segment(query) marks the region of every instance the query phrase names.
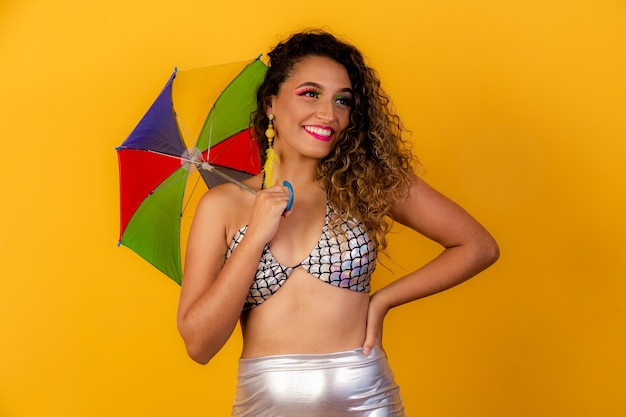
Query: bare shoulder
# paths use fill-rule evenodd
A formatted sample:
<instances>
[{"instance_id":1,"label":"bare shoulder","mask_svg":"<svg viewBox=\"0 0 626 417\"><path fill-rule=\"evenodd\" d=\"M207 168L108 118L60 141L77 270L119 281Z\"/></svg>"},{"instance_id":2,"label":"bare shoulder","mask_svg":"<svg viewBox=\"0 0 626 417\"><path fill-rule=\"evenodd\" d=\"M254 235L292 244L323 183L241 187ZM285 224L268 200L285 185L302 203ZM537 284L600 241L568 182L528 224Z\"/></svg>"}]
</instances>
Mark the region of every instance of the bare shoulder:
<instances>
[{"instance_id":1,"label":"bare shoulder","mask_svg":"<svg viewBox=\"0 0 626 417\"><path fill-rule=\"evenodd\" d=\"M437 191L421 178L415 175L411 179L411 183L407 196L396 204L391 211L391 217L395 220L404 224L411 223L418 213L425 215L427 211L436 209L440 205L454 204L442 194Z\"/></svg>"},{"instance_id":2,"label":"bare shoulder","mask_svg":"<svg viewBox=\"0 0 626 417\"><path fill-rule=\"evenodd\" d=\"M253 194L248 191L242 189L235 184L227 183L213 188L207 191L201 198L196 211L198 216L208 212L214 216L227 218L231 217L236 218L239 211L252 200Z\"/></svg>"},{"instance_id":3,"label":"bare shoulder","mask_svg":"<svg viewBox=\"0 0 626 417\"><path fill-rule=\"evenodd\" d=\"M201 223L205 225L200 227L205 230L209 228L216 232L216 228L220 228L225 238L233 228L237 229L248 219L250 208L254 200L254 194L231 183L226 183L213 188L205 193L202 197L196 209L196 213L194 219L194 223Z\"/></svg>"},{"instance_id":4,"label":"bare shoulder","mask_svg":"<svg viewBox=\"0 0 626 417\"><path fill-rule=\"evenodd\" d=\"M415 176L412 180L408 196L392 208L391 215L393 219L446 246L454 244L459 240L472 235L487 233L481 225L461 206L435 189L420 177Z\"/></svg>"}]
</instances>

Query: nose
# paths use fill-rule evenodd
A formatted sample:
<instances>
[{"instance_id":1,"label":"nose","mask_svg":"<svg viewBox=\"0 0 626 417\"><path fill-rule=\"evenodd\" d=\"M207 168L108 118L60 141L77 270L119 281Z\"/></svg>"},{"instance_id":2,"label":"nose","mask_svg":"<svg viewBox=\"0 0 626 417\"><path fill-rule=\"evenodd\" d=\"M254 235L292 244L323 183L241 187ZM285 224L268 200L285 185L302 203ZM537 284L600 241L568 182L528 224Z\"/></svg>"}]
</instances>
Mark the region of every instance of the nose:
<instances>
[{"instance_id":1,"label":"nose","mask_svg":"<svg viewBox=\"0 0 626 417\"><path fill-rule=\"evenodd\" d=\"M335 112L334 103L330 102L322 101L320 100L318 107L316 111L316 117L320 120L328 123L329 122L334 121L336 117Z\"/></svg>"}]
</instances>

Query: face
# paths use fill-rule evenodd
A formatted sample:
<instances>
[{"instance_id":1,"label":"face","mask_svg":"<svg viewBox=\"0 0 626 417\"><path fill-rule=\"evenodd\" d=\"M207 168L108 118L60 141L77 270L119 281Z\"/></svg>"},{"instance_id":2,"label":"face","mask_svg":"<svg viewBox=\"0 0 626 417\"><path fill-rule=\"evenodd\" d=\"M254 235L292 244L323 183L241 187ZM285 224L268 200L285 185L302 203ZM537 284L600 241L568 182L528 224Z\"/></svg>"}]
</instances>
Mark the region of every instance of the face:
<instances>
[{"instance_id":1,"label":"face","mask_svg":"<svg viewBox=\"0 0 626 417\"><path fill-rule=\"evenodd\" d=\"M345 68L334 60L324 57L313 56L304 59L294 66L292 75L282 83L277 96L273 96L267 115L274 114L274 125L276 132L275 149L280 153L295 152L303 156L314 158L322 158L328 154L340 133L345 130L349 122L352 93L350 80Z\"/></svg>"}]
</instances>

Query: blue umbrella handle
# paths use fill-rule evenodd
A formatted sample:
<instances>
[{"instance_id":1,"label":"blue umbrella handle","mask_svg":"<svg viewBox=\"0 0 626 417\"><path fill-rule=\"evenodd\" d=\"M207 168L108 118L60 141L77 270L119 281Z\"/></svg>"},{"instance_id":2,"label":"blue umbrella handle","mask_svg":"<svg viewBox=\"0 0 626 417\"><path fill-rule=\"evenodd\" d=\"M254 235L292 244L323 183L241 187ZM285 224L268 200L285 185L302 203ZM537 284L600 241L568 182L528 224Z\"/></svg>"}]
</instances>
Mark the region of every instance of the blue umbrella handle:
<instances>
[{"instance_id":1,"label":"blue umbrella handle","mask_svg":"<svg viewBox=\"0 0 626 417\"><path fill-rule=\"evenodd\" d=\"M292 185L288 181L284 180L282 184L287 187L289 193L289 197L287 205L285 209L285 211L289 211L291 209L293 202L294 197L294 193Z\"/></svg>"}]
</instances>

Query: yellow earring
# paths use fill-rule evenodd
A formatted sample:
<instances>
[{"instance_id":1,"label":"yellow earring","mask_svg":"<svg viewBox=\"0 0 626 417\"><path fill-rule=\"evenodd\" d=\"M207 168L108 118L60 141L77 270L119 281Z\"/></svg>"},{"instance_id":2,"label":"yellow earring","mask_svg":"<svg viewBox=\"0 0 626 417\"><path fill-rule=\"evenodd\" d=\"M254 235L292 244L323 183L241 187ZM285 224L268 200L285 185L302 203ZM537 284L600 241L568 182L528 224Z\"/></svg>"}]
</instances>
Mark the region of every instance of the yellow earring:
<instances>
[{"instance_id":1,"label":"yellow earring","mask_svg":"<svg viewBox=\"0 0 626 417\"><path fill-rule=\"evenodd\" d=\"M271 147L273 140L275 136L275 132L273 124L273 121L274 115L270 113L268 117L269 121L268 127L265 132L267 138L270 146Z\"/></svg>"},{"instance_id":2,"label":"yellow earring","mask_svg":"<svg viewBox=\"0 0 626 417\"><path fill-rule=\"evenodd\" d=\"M263 188L268 188L274 185L275 181L274 177L274 173L275 165L279 162L276 154L273 149L273 141L276 133L274 129L273 122L274 115L269 113L269 122L267 130L266 129L265 134L268 140L268 147L266 151L266 158L263 169L264 175Z\"/></svg>"}]
</instances>

